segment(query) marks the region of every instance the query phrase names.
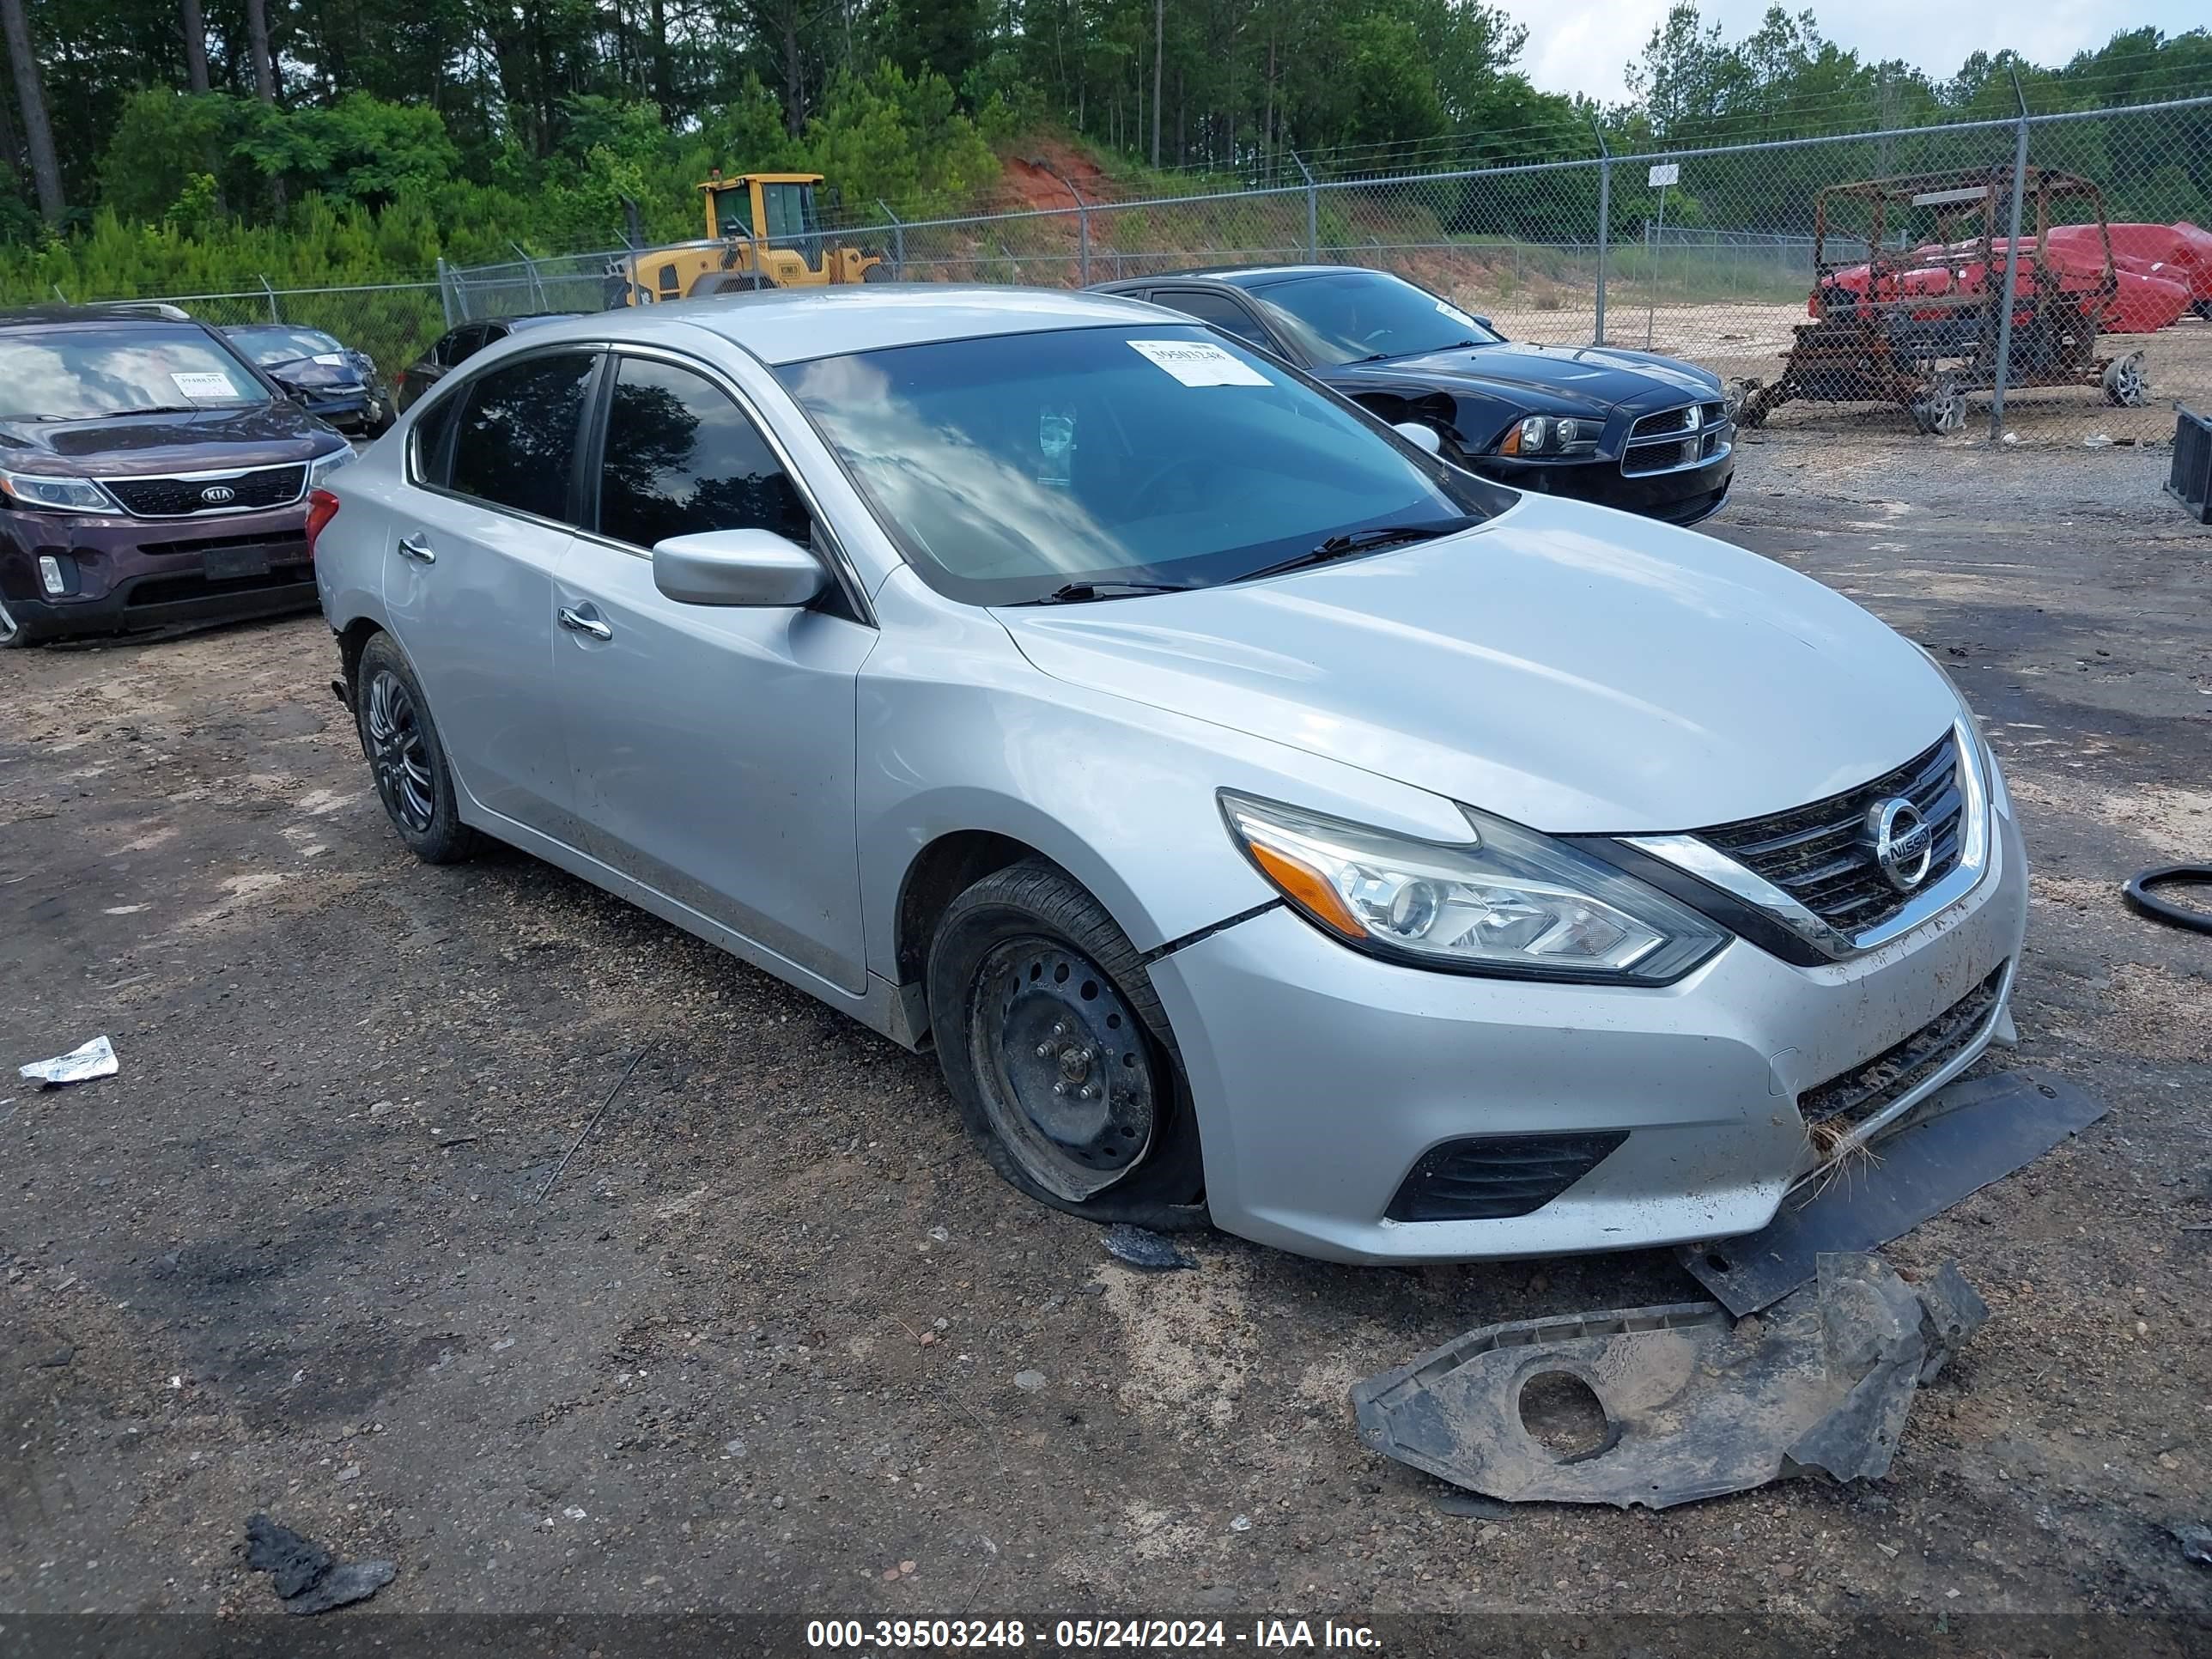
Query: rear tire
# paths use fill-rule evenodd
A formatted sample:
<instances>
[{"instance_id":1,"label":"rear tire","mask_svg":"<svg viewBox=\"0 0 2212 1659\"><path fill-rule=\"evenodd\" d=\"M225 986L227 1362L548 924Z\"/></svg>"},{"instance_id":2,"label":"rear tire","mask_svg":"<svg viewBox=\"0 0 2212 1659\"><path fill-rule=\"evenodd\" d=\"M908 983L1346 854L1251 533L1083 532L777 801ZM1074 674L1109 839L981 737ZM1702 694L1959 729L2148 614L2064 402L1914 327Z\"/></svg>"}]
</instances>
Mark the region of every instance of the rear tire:
<instances>
[{"instance_id":1,"label":"rear tire","mask_svg":"<svg viewBox=\"0 0 2212 1659\"><path fill-rule=\"evenodd\" d=\"M420 860L434 864L458 862L471 856L479 846L478 833L459 819L453 780L425 697L412 670L389 635L379 632L366 643L356 670L355 692L357 731L387 815L402 839Z\"/></svg>"},{"instance_id":2,"label":"rear tire","mask_svg":"<svg viewBox=\"0 0 2212 1659\"><path fill-rule=\"evenodd\" d=\"M1001 1177L1035 1200L1090 1220L1173 1229L1205 1224L1200 1137L1172 1034L1139 955L1097 901L1055 865L1031 858L983 878L951 902L930 945L925 984L940 1067L970 1134Z\"/></svg>"}]
</instances>

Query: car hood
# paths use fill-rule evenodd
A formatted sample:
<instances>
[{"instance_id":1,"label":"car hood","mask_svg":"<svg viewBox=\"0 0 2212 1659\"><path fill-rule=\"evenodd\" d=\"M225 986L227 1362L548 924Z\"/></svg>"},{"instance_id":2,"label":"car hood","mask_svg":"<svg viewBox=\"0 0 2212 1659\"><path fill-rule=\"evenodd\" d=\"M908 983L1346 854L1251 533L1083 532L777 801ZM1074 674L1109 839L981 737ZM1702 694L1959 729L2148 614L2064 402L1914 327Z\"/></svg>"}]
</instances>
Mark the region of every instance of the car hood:
<instances>
[{"instance_id":1,"label":"car hood","mask_svg":"<svg viewBox=\"0 0 2212 1659\"><path fill-rule=\"evenodd\" d=\"M102 417L58 422L0 422L0 464L21 471L123 476L187 469L208 470L303 460L331 447L327 429L286 401L251 407L212 408L184 413Z\"/></svg>"},{"instance_id":2,"label":"car hood","mask_svg":"<svg viewBox=\"0 0 2212 1659\"><path fill-rule=\"evenodd\" d=\"M1646 410L1720 395L1719 380L1700 369L1668 358L1613 348L1567 348L1508 342L1486 346L1451 349L1324 370L1325 379L1348 390L1367 384L1400 386L1412 379L1454 392L1479 392L1509 398L1536 392L1557 402L1559 413L1602 413L1619 405Z\"/></svg>"},{"instance_id":3,"label":"car hood","mask_svg":"<svg viewBox=\"0 0 2212 1659\"><path fill-rule=\"evenodd\" d=\"M350 362L327 365L312 359L301 359L266 367L264 371L283 385L315 391L340 386L352 388L362 384L363 375L362 369Z\"/></svg>"},{"instance_id":4,"label":"car hood","mask_svg":"<svg viewBox=\"0 0 2212 1659\"><path fill-rule=\"evenodd\" d=\"M1255 582L1134 599L996 611L1028 659L1045 674L1335 759L1553 833L1667 833L1710 826L1800 805L1864 783L1924 749L1956 718L1958 703L1944 677L1919 650L1852 602L1781 565L1705 536L1579 503L1530 494L1500 518L1443 539Z\"/></svg>"}]
</instances>

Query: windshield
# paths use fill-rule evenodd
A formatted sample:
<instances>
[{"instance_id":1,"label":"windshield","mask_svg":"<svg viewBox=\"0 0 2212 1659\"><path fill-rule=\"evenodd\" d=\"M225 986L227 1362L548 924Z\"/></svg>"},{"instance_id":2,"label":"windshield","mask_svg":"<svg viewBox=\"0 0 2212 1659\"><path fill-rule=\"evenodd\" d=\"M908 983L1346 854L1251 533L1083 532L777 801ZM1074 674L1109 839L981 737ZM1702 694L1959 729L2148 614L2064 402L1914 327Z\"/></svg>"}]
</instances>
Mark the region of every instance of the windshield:
<instances>
[{"instance_id":1,"label":"windshield","mask_svg":"<svg viewBox=\"0 0 2212 1659\"><path fill-rule=\"evenodd\" d=\"M1350 270L1291 277L1249 289L1316 364L1339 365L1499 342L1502 337L1453 304L1394 276L1376 271Z\"/></svg>"},{"instance_id":2,"label":"windshield","mask_svg":"<svg viewBox=\"0 0 2212 1659\"><path fill-rule=\"evenodd\" d=\"M110 327L73 325L0 336L0 420L77 419L148 411L265 404L269 395L250 372L204 331L188 325L161 325L134 323Z\"/></svg>"},{"instance_id":3,"label":"windshield","mask_svg":"<svg viewBox=\"0 0 2212 1659\"><path fill-rule=\"evenodd\" d=\"M920 574L941 592L975 604L1030 603L1071 584L1155 583L1184 586L1231 580L1311 550L1329 538L1386 526L1456 530L1485 514L1495 498L1482 482L1432 463L1333 398L1256 356L1193 325L1160 325L1017 334L885 349L787 365L777 373L839 454Z\"/></svg>"},{"instance_id":4,"label":"windshield","mask_svg":"<svg viewBox=\"0 0 2212 1659\"><path fill-rule=\"evenodd\" d=\"M230 338L258 364L267 367L316 356L343 355L344 349L336 338L319 331L271 325L226 330Z\"/></svg>"}]
</instances>

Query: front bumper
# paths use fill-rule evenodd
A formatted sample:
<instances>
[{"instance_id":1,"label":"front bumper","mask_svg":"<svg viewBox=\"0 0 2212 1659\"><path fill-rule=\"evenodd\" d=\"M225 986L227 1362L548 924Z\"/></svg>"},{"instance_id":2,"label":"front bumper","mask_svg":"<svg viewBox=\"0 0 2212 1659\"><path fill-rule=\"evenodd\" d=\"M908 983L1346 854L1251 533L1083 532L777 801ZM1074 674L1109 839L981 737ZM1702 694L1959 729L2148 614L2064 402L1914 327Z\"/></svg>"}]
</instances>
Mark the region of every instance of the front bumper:
<instances>
[{"instance_id":1,"label":"front bumper","mask_svg":"<svg viewBox=\"0 0 2212 1659\"><path fill-rule=\"evenodd\" d=\"M1584 462L1516 462L1495 456L1478 457L1474 464L1482 473L1516 488L1587 501L1683 526L1696 524L1717 513L1725 502L1732 480L1735 458L1732 450L1701 465L1654 474L1623 474L1618 458L1598 458Z\"/></svg>"},{"instance_id":2,"label":"front bumper","mask_svg":"<svg viewBox=\"0 0 2212 1659\"><path fill-rule=\"evenodd\" d=\"M319 599L305 534L305 505L297 501L282 507L179 520L0 512L0 599L27 641L106 634L190 623L245 619L314 608ZM41 553L55 556L64 576L64 593L47 592L37 565ZM267 568L232 574L241 561Z\"/></svg>"},{"instance_id":3,"label":"front bumper","mask_svg":"<svg viewBox=\"0 0 2212 1659\"><path fill-rule=\"evenodd\" d=\"M2017 962L2025 927L2027 869L2017 826L1996 813L1991 866L1972 893L1911 933L1851 961L1797 969L1739 939L1686 979L1664 988L1574 986L1480 979L1400 967L1345 949L1281 906L1163 957L1150 970L1177 1036L1203 1137L1208 1205L1222 1229L1303 1254L1348 1261L1401 1262L1551 1255L1656 1246L1750 1232L1766 1224L1791 1186L1817 1165L1797 1097L1905 1041L2007 964ZM1465 1136L1613 1135L1626 1137L1562 1194L1528 1213L1503 1218L1395 1221L1385 1214L1408 1174L1433 1149ZM2007 973L1994 1012L1937 1067L1885 1109L1881 1133L1913 1121L1912 1104L1966 1067L2006 1026Z\"/></svg>"}]
</instances>

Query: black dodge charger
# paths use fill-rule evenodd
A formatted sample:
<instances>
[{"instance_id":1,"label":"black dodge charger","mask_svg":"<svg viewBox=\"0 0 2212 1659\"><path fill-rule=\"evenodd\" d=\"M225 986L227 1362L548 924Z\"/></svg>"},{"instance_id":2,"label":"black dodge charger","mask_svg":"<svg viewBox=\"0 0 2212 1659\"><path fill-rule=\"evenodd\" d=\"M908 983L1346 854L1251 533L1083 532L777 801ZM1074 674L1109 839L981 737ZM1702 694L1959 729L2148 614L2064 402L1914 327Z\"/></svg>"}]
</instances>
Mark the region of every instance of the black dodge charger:
<instances>
[{"instance_id":1,"label":"black dodge charger","mask_svg":"<svg viewBox=\"0 0 2212 1659\"><path fill-rule=\"evenodd\" d=\"M1733 429L1717 376L1675 359L1613 347L1552 347L1507 341L1484 319L1395 275L1361 268L1323 265L1221 270L1121 280L1096 286L1183 312L1302 368L1391 422L1418 422L1437 432L1446 459L1522 489L1542 489L1688 526L1711 516L1725 502L1733 470Z\"/></svg>"}]
</instances>

